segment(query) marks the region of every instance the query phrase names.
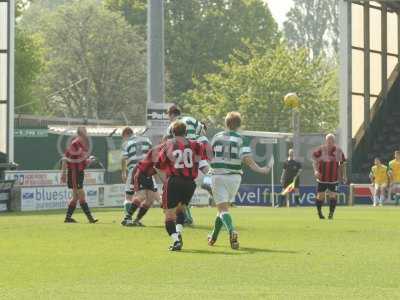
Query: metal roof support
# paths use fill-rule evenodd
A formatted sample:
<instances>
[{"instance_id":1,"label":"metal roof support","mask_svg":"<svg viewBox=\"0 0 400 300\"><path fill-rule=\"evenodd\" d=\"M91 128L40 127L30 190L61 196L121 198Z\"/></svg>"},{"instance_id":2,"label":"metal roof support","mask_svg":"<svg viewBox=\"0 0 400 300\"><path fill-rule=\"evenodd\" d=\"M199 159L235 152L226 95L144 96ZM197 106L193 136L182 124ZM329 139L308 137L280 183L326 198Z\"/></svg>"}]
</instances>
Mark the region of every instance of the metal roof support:
<instances>
[{"instance_id":1,"label":"metal roof support","mask_svg":"<svg viewBox=\"0 0 400 300\"><path fill-rule=\"evenodd\" d=\"M382 52L381 59L381 66L382 94L384 95L384 99L383 100L385 101L387 94L388 84L387 77L388 79L387 68L387 7L385 3L382 3L381 18L381 48Z\"/></svg>"},{"instance_id":2,"label":"metal roof support","mask_svg":"<svg viewBox=\"0 0 400 300\"><path fill-rule=\"evenodd\" d=\"M364 130L366 133L370 122L370 11L369 2L367 1L363 3L364 9L364 18L363 22L364 26L364 121L363 126L364 124ZM367 137L366 135L368 145L368 134Z\"/></svg>"}]
</instances>

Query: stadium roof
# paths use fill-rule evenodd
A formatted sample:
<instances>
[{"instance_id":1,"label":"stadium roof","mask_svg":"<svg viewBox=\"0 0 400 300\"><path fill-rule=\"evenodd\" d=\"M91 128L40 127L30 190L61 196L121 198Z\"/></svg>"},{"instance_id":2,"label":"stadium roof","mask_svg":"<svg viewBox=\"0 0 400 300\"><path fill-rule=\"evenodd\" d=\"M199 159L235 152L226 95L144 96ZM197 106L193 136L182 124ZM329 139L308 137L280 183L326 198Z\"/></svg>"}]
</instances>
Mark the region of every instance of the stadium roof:
<instances>
[{"instance_id":1,"label":"stadium roof","mask_svg":"<svg viewBox=\"0 0 400 300\"><path fill-rule=\"evenodd\" d=\"M373 2L385 3L387 7L391 10L396 11L400 11L400 2L397 0L376 0ZM356 0L352 2L355 3L362 4L366 2L362 0L358 1ZM369 5L371 5L371 6L375 6L374 5L373 3ZM372 2L370 1L369 1L367 2Z\"/></svg>"}]
</instances>

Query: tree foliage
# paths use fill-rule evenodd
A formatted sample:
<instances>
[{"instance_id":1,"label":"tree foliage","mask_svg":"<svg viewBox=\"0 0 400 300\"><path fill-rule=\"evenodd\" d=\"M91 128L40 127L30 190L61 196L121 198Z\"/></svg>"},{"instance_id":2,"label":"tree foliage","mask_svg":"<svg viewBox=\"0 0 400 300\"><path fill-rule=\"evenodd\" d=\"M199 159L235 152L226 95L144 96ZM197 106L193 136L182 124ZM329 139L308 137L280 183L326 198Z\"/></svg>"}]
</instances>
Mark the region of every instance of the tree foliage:
<instances>
[{"instance_id":1,"label":"tree foliage","mask_svg":"<svg viewBox=\"0 0 400 300\"><path fill-rule=\"evenodd\" d=\"M40 84L42 88L42 99L48 112L58 115L64 115L72 117L103 118L128 118L143 124L145 117L145 44L143 38L118 14L111 12L94 0L71 2L60 6L52 12L48 12L46 18L42 19L37 25L45 40L45 58L47 62L45 68L40 77Z\"/></svg>"},{"instance_id":2,"label":"tree foliage","mask_svg":"<svg viewBox=\"0 0 400 300\"><path fill-rule=\"evenodd\" d=\"M308 53L305 49L295 50L289 49L286 44L281 43L274 49L261 51L251 47L250 55L243 52L236 52L230 59L228 63L219 65L220 71L206 75L204 82L196 82L195 88L186 94L186 100L192 112L197 112L197 116L202 119L212 118L218 125L222 125L226 111L237 110L242 113L245 127L251 130L280 131L286 132L291 130L291 111L284 107L283 100L284 95L289 92L297 92L301 99L302 103L300 110L301 116L301 132L319 132L335 129L338 121L337 110L338 106L337 83L336 70L330 68L326 62L319 58L310 62Z\"/></svg>"},{"instance_id":3,"label":"tree foliage","mask_svg":"<svg viewBox=\"0 0 400 300\"><path fill-rule=\"evenodd\" d=\"M310 49L311 58L319 57L322 54L326 54L330 56L338 51L339 43L339 24L338 26L339 12L338 1L314 0L294 0L294 7L290 9L287 15L287 20L284 24L284 33L290 45L298 48L302 47Z\"/></svg>"},{"instance_id":4,"label":"tree foliage","mask_svg":"<svg viewBox=\"0 0 400 300\"><path fill-rule=\"evenodd\" d=\"M277 26L266 4L260 0L227 0L223 1L207 0L188 1L184 0L165 0L165 37L166 69L169 75L170 83L167 92L169 101L182 101L180 95L193 87L193 79L202 79L203 75L217 71L216 61L226 62L235 49L245 50L244 40L252 42L262 41L266 47L271 46L279 37ZM105 0L107 6L114 11L118 11L124 15L130 24L141 27L141 31L145 33L147 0Z\"/></svg>"},{"instance_id":5,"label":"tree foliage","mask_svg":"<svg viewBox=\"0 0 400 300\"><path fill-rule=\"evenodd\" d=\"M15 57L15 98L16 104L15 108L17 113L33 113L39 109L39 100L35 95L36 87L36 82L43 68L44 63L42 59L42 55L41 51L42 47L42 40L38 34L32 35L21 29L17 26L16 31L15 48L16 46Z\"/></svg>"}]
</instances>

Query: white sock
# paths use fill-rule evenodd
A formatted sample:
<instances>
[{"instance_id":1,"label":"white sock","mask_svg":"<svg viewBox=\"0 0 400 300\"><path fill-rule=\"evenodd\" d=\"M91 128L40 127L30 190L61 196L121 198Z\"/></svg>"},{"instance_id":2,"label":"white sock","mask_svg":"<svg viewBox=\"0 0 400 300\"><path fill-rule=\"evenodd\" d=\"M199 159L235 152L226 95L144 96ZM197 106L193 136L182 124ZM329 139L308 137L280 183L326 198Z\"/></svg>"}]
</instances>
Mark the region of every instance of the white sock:
<instances>
[{"instance_id":1,"label":"white sock","mask_svg":"<svg viewBox=\"0 0 400 300\"><path fill-rule=\"evenodd\" d=\"M176 224L176 229L177 233L182 233L183 231L183 225L181 224Z\"/></svg>"},{"instance_id":2,"label":"white sock","mask_svg":"<svg viewBox=\"0 0 400 300\"><path fill-rule=\"evenodd\" d=\"M171 236L171 237L173 241L174 242L179 241L179 237L178 233L173 233Z\"/></svg>"},{"instance_id":3,"label":"white sock","mask_svg":"<svg viewBox=\"0 0 400 300\"><path fill-rule=\"evenodd\" d=\"M383 203L385 199L385 198L382 194L380 197L380 204L384 204Z\"/></svg>"},{"instance_id":4,"label":"white sock","mask_svg":"<svg viewBox=\"0 0 400 300\"><path fill-rule=\"evenodd\" d=\"M377 195L376 194L374 197L374 201L373 199L375 206L378 202L379 197Z\"/></svg>"}]
</instances>

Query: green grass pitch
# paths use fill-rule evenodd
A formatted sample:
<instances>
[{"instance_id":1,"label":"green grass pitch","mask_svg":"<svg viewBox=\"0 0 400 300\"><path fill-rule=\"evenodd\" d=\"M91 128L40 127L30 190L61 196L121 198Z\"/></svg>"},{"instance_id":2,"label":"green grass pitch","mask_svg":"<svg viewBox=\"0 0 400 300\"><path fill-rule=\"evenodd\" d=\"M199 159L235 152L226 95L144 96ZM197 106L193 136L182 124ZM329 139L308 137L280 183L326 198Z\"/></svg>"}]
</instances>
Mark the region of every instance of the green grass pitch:
<instances>
[{"instance_id":1,"label":"green grass pitch","mask_svg":"<svg viewBox=\"0 0 400 300\"><path fill-rule=\"evenodd\" d=\"M206 237L216 213L212 208L193 208L196 224L195 228L187 228L184 233L184 250L179 253L171 253L166 250L170 242L163 227L163 216L160 209L152 209L145 218L146 228L124 228L119 225L122 211L113 209L96 210L96 215L100 220L99 224L87 224L83 214L75 213L79 224L63 224L64 212L17 214L0 214L0 299L231 299L400 299L400 208L339 207L334 221L317 219L314 208L236 208L232 211L240 236L241 249L237 251L229 249L227 235L224 230L215 248L207 246Z\"/></svg>"}]
</instances>

